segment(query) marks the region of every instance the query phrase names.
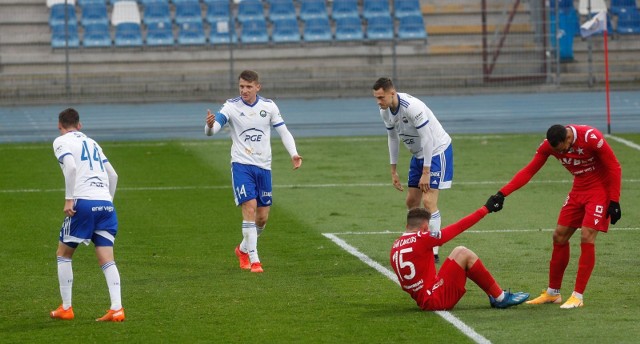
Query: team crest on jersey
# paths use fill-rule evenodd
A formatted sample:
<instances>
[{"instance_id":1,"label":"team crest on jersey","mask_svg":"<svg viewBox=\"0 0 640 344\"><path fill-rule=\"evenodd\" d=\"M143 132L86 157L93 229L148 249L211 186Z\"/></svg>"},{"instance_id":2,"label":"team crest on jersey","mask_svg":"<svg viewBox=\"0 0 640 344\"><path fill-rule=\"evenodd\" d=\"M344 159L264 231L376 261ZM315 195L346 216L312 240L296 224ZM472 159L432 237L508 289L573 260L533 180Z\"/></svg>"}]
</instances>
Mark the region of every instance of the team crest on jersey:
<instances>
[{"instance_id":1,"label":"team crest on jersey","mask_svg":"<svg viewBox=\"0 0 640 344\"><path fill-rule=\"evenodd\" d=\"M261 110L260 112L260 116L264 118L265 117L267 116L267 112L265 110Z\"/></svg>"},{"instance_id":2,"label":"team crest on jersey","mask_svg":"<svg viewBox=\"0 0 640 344\"><path fill-rule=\"evenodd\" d=\"M405 117L402 118L403 123L406 123L404 124L408 123L408 119Z\"/></svg>"}]
</instances>

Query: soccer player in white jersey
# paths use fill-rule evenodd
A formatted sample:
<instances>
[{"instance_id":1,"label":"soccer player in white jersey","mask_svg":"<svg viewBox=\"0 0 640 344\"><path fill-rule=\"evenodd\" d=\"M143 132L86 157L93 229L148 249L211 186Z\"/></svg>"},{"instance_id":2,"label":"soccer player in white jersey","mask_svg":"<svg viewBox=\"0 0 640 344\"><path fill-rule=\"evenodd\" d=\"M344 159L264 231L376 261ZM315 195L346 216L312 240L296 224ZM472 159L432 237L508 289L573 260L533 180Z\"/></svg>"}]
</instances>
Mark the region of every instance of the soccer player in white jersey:
<instances>
[{"instance_id":1,"label":"soccer player in white jersey","mask_svg":"<svg viewBox=\"0 0 640 344\"><path fill-rule=\"evenodd\" d=\"M420 206L421 202L431 215L429 223L430 234L436 238L440 237L441 217L437 204L440 190L451 188L453 176L453 151L451 143L451 139L433 113L423 102L406 93L397 92L391 79L384 77L378 79L373 86L373 94L380 109L380 114L387 130L392 182L394 187L400 191L404 190L396 170L399 150L399 143L401 139L413 156L411 160L408 177L408 191L406 199L407 209L412 209ZM433 248L435 262L439 263L438 246Z\"/></svg>"},{"instance_id":2,"label":"soccer player in white jersey","mask_svg":"<svg viewBox=\"0 0 640 344\"><path fill-rule=\"evenodd\" d=\"M221 109L214 115L209 109L206 117L205 134L209 136L215 134L226 124L230 125L232 138L231 163L232 181L236 206L241 206L243 219L242 226L243 241L234 249L242 268L258 273L264 272L258 255L257 244L258 237L265 228L272 203L271 163L272 159L270 139L272 126L277 131L292 160L293 168L298 169L302 163L302 157L298 155L294 139L286 126L278 108L274 102L258 95L261 88L258 75L255 71L245 70L239 75L239 97L227 100Z\"/></svg>"},{"instance_id":3,"label":"soccer player in white jersey","mask_svg":"<svg viewBox=\"0 0 640 344\"><path fill-rule=\"evenodd\" d=\"M58 128L61 135L53 141L53 150L62 170L65 181L65 201L63 211L66 216L60 231L59 242L57 250L57 268L62 304L55 310L50 312L51 318L69 320L74 318L72 303L72 287L73 281L72 256L80 243L87 245L92 241L95 246L96 256L106 278L111 302L111 307L104 316L95 320L119 322L124 320L125 316L121 301L120 275L115 263L113 247L118 227L117 217L113 202L118 176L99 145L80 131L82 127L78 112L70 107L59 114Z\"/></svg>"}]
</instances>

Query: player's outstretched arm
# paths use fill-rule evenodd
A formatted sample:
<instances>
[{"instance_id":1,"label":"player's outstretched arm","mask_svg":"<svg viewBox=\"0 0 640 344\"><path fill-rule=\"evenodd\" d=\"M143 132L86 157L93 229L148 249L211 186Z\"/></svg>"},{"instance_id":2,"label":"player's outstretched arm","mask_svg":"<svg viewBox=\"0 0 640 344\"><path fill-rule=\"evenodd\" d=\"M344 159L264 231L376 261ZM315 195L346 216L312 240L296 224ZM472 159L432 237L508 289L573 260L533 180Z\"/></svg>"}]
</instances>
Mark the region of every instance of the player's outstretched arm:
<instances>
[{"instance_id":1,"label":"player's outstretched arm","mask_svg":"<svg viewBox=\"0 0 640 344\"><path fill-rule=\"evenodd\" d=\"M487 215L490 211L485 204L479 209L456 222L446 227L441 230L441 238L437 241L438 247L449 241L467 229L474 225Z\"/></svg>"}]
</instances>

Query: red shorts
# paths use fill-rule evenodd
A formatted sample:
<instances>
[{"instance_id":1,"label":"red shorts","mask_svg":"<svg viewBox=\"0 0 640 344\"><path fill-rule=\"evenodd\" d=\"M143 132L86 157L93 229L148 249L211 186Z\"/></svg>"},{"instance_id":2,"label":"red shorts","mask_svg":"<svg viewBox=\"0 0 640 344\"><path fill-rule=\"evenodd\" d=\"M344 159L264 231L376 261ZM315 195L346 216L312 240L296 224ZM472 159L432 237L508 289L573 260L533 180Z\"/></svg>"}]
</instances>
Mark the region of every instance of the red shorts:
<instances>
[{"instance_id":1,"label":"red shorts","mask_svg":"<svg viewBox=\"0 0 640 344\"><path fill-rule=\"evenodd\" d=\"M567 197L558 217L558 224L564 226L575 228L587 227L603 232L607 232L610 220L607 217L607 211L609 200L607 192L603 189L592 189L587 192L583 191L576 191L572 190Z\"/></svg>"},{"instance_id":2,"label":"red shorts","mask_svg":"<svg viewBox=\"0 0 640 344\"><path fill-rule=\"evenodd\" d=\"M447 258L436 276L437 282L433 285L423 294L424 298L417 303L421 309L430 311L447 310L451 309L456 305L466 292L465 286L466 282L466 274L464 269L457 264L454 260Z\"/></svg>"}]
</instances>

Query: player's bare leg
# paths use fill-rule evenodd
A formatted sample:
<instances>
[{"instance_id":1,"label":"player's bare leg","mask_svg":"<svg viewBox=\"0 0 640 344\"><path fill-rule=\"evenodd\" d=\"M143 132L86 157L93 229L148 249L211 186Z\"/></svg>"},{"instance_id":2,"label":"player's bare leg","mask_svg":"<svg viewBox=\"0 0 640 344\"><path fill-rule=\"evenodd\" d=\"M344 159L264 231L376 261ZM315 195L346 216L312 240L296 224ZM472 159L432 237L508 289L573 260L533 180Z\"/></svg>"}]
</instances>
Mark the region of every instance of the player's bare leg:
<instances>
[{"instance_id":1,"label":"player's bare leg","mask_svg":"<svg viewBox=\"0 0 640 344\"><path fill-rule=\"evenodd\" d=\"M429 226L430 234L438 237L440 236L441 222L441 216L437 205L438 201L439 194L439 190L437 189L430 188L427 192L422 194L422 199L424 206L431 214L431 218L429 222ZM435 246L433 249L434 258L437 264L439 261L439 246Z\"/></svg>"}]
</instances>

